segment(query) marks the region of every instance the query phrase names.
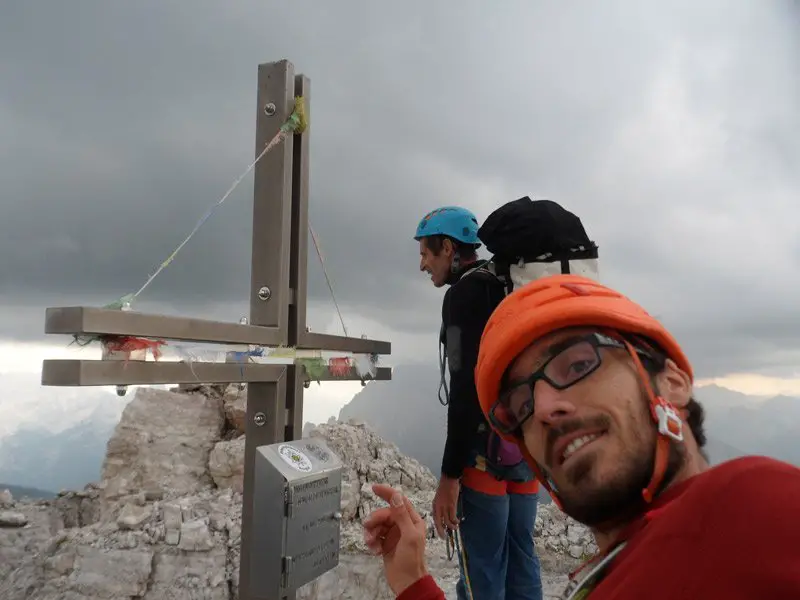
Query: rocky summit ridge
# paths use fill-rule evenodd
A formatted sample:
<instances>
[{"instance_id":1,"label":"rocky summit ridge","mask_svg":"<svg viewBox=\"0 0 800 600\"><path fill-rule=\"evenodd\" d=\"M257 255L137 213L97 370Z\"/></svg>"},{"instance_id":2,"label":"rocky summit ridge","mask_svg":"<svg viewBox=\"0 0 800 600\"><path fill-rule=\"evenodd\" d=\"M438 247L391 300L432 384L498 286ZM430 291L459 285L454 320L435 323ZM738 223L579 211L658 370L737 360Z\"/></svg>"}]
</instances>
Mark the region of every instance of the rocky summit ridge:
<instances>
[{"instance_id":1,"label":"rocky summit ridge","mask_svg":"<svg viewBox=\"0 0 800 600\"><path fill-rule=\"evenodd\" d=\"M16 500L6 491L0 490L0 600L96 600L102 599L237 600L238 586L246 390L233 386L185 386L169 391L141 387L126 408L108 444L100 480L79 491L63 491L53 500ZM429 521L428 562L431 572L450 597L455 597L456 559L448 560L444 542L435 537L428 513L437 484L433 473L370 430L367 425L352 420L346 423L332 422L311 428L306 435L322 437L343 462L340 566L297 591L298 599L373 599L393 597L384 580L380 558L370 555L363 543L361 520L383 502L372 494L371 483L385 482L402 488ZM587 555L596 551L591 534L551 505L541 506L533 530L542 564L546 598L556 598L566 582L566 573Z\"/></svg>"}]
</instances>

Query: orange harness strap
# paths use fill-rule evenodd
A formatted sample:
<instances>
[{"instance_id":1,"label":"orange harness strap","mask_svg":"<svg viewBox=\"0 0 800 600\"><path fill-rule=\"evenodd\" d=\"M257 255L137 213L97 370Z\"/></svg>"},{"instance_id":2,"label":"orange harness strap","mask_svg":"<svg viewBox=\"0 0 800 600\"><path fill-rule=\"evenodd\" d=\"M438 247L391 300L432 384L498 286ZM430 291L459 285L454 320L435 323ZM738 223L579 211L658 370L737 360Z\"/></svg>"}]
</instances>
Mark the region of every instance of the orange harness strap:
<instances>
[{"instance_id":1,"label":"orange harness strap","mask_svg":"<svg viewBox=\"0 0 800 600\"><path fill-rule=\"evenodd\" d=\"M517 494L533 494L538 493L539 487L539 483L537 479L529 482L514 482L499 480L487 472L473 467L466 467L462 473L461 484L466 487L485 494L498 496L512 493Z\"/></svg>"}]
</instances>

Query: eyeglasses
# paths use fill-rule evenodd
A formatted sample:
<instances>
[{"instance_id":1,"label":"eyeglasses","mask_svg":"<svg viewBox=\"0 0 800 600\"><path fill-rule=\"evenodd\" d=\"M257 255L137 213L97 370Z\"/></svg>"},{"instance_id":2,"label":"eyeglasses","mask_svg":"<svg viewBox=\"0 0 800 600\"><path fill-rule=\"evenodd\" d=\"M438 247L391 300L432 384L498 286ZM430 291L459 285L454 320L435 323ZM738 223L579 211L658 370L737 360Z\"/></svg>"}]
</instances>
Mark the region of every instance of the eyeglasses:
<instances>
[{"instance_id":1,"label":"eyeglasses","mask_svg":"<svg viewBox=\"0 0 800 600\"><path fill-rule=\"evenodd\" d=\"M534 389L537 382L541 380L546 382L556 390L564 390L587 377L597 370L602 364L599 348L610 348L627 349L626 345L620 341L599 333L593 333L588 335L565 340L553 348L551 357L539 369L526 379L502 390L490 413L492 424L500 431L508 434L517 433L522 424L534 413ZM650 355L636 348L637 353L646 357Z\"/></svg>"}]
</instances>

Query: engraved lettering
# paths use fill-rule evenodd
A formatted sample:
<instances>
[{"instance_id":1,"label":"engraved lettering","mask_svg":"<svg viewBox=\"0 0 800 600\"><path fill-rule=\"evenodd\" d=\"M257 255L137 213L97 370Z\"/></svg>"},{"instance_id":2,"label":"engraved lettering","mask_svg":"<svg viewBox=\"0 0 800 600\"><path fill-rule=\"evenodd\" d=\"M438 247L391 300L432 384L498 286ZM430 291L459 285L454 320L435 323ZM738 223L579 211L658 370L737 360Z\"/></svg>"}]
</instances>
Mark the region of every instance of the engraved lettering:
<instances>
[{"instance_id":1,"label":"engraved lettering","mask_svg":"<svg viewBox=\"0 0 800 600\"><path fill-rule=\"evenodd\" d=\"M305 534L316 528L322 526L326 524L334 524L333 520L332 515L327 515L323 516L320 516L302 524L301 529Z\"/></svg>"},{"instance_id":2,"label":"engraved lettering","mask_svg":"<svg viewBox=\"0 0 800 600\"><path fill-rule=\"evenodd\" d=\"M294 488L295 499L294 500L295 505L299 506L310 503L315 503L326 499L332 496L340 494L340 486L337 484L331 485L328 476L310 482L296 485Z\"/></svg>"},{"instance_id":3,"label":"engraved lettering","mask_svg":"<svg viewBox=\"0 0 800 600\"><path fill-rule=\"evenodd\" d=\"M311 568L317 568L326 564L334 560L338 557L338 545L335 538L329 537L324 541L294 556L293 559L296 563L311 561Z\"/></svg>"},{"instance_id":4,"label":"engraved lettering","mask_svg":"<svg viewBox=\"0 0 800 600\"><path fill-rule=\"evenodd\" d=\"M310 443L305 446L306 451L316 458L321 462L328 462L330 458L329 453L319 446L313 443Z\"/></svg>"}]
</instances>

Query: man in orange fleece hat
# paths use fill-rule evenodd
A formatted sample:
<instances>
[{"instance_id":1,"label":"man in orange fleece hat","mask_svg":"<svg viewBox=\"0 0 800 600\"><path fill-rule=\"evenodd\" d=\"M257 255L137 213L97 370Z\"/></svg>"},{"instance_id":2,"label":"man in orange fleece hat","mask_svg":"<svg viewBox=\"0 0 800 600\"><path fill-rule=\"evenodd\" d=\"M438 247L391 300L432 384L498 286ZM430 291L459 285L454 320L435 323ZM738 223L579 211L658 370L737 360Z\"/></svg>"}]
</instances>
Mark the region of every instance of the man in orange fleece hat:
<instances>
[{"instance_id":1,"label":"man in orange fleece hat","mask_svg":"<svg viewBox=\"0 0 800 600\"><path fill-rule=\"evenodd\" d=\"M800 468L767 457L743 457L710 468L702 448L705 442L702 406L692 397L693 369L678 343L660 322L631 300L595 281L572 275L556 275L533 282L510 294L495 310L484 331L475 377L481 406L495 431L519 444L536 475L565 513L593 529L600 551L572 577L563 598L674 600L680 598L800 598L800 518ZM374 512L365 522L366 543L383 556L388 582L400 600L445 598L426 570L424 561L425 525L406 498L388 486L376 485L375 492L391 504Z\"/></svg>"}]
</instances>

